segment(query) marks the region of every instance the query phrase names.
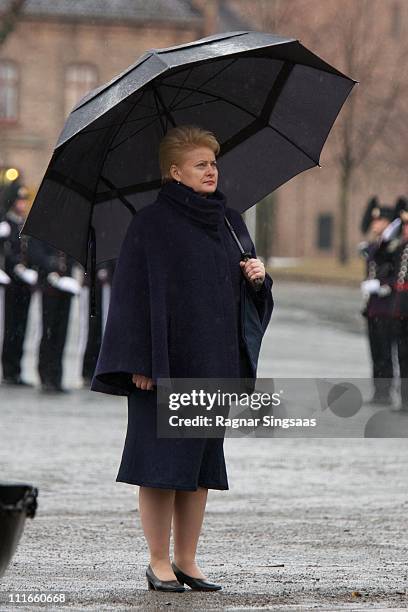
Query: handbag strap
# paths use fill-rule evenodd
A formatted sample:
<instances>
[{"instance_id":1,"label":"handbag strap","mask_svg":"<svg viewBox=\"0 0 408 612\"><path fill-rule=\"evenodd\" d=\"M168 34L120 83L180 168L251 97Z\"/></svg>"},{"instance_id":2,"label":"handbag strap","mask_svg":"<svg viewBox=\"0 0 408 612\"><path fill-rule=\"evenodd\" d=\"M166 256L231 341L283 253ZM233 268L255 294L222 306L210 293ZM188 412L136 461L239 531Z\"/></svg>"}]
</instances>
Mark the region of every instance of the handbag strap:
<instances>
[{"instance_id":1,"label":"handbag strap","mask_svg":"<svg viewBox=\"0 0 408 612\"><path fill-rule=\"evenodd\" d=\"M231 234L235 241L241 253L241 259L245 261L245 260L250 258L252 257L251 253L246 252L243 247L234 229L229 221L225 215L224 219Z\"/></svg>"}]
</instances>

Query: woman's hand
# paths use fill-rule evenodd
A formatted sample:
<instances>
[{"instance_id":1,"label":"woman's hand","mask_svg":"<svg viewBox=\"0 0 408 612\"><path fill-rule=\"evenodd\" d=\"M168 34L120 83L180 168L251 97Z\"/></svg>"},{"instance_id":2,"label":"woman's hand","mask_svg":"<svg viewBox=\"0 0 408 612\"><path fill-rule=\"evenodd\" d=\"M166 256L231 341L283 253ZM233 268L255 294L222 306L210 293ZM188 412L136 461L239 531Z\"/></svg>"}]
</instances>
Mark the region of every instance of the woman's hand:
<instances>
[{"instance_id":1,"label":"woman's hand","mask_svg":"<svg viewBox=\"0 0 408 612\"><path fill-rule=\"evenodd\" d=\"M152 379L147 377L143 375L136 374L132 374L132 381L136 386L136 387L141 389L144 390L153 390L154 386L154 383Z\"/></svg>"},{"instance_id":2,"label":"woman's hand","mask_svg":"<svg viewBox=\"0 0 408 612\"><path fill-rule=\"evenodd\" d=\"M255 258L251 258L245 262L241 260L240 265L241 269L245 277L248 281L253 283L256 279L260 279L260 284L264 281L265 277L265 269L264 265L260 260Z\"/></svg>"}]
</instances>

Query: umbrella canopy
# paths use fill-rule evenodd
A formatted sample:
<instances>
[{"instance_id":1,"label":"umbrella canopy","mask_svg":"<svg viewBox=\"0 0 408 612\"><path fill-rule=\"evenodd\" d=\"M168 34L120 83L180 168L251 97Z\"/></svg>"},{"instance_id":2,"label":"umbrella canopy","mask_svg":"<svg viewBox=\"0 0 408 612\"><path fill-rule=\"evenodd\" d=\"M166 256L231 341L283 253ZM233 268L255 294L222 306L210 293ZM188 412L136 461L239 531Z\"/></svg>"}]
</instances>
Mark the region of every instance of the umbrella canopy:
<instances>
[{"instance_id":1,"label":"umbrella canopy","mask_svg":"<svg viewBox=\"0 0 408 612\"><path fill-rule=\"evenodd\" d=\"M219 187L227 197L229 206L243 212L297 174L319 164L321 150L339 111L356 82L329 65L294 39L258 32L233 32L209 37L187 44L146 52L138 61L108 83L91 92L77 104L67 119L25 225L22 231L49 243L72 256L83 265L87 264L89 235L96 236L96 262L116 258L131 217L145 205L153 202L161 184L158 156L159 141L170 127L183 124L195 124L214 132L222 146L218 161L220 172Z\"/></svg>"}]
</instances>

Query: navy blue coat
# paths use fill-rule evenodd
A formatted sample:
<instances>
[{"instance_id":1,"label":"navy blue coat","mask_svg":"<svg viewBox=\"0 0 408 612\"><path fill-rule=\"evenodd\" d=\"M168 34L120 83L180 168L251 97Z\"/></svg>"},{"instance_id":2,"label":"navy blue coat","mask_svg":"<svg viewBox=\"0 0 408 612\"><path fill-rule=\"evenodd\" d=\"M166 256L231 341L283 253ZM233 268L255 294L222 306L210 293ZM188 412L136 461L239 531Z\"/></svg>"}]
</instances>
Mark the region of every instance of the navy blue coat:
<instances>
[{"instance_id":1,"label":"navy blue coat","mask_svg":"<svg viewBox=\"0 0 408 612\"><path fill-rule=\"evenodd\" d=\"M172 181L163 186L155 202L141 210L132 220L122 245L114 277L109 311L100 353L91 389L117 395L128 395L136 388L131 380L133 373L141 374L152 378L156 382L158 378L239 378L242 371L240 367L240 352L243 348L239 326L239 314L241 283L246 283L256 306L264 332L272 315L273 303L271 291L272 280L268 274L260 291L256 292L244 277L239 265L241 254L224 221L225 214L247 250L256 256L254 246L240 214L226 206L226 199L219 190L207 198L199 195L189 187Z\"/></svg>"}]
</instances>

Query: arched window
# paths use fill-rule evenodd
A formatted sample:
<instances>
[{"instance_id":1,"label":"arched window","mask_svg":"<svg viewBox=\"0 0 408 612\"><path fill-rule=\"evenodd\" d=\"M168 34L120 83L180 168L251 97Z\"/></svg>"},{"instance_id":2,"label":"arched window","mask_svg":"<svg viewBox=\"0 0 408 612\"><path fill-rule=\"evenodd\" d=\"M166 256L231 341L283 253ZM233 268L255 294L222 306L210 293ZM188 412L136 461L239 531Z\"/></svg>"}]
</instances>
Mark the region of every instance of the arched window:
<instances>
[{"instance_id":1,"label":"arched window","mask_svg":"<svg viewBox=\"0 0 408 612\"><path fill-rule=\"evenodd\" d=\"M69 114L80 99L91 90L97 86L98 78L97 70L95 66L87 64L72 64L66 67L65 76L65 115Z\"/></svg>"},{"instance_id":2,"label":"arched window","mask_svg":"<svg viewBox=\"0 0 408 612\"><path fill-rule=\"evenodd\" d=\"M0 122L12 122L18 120L18 98L19 78L18 69L15 63L7 60L0 60Z\"/></svg>"}]
</instances>

